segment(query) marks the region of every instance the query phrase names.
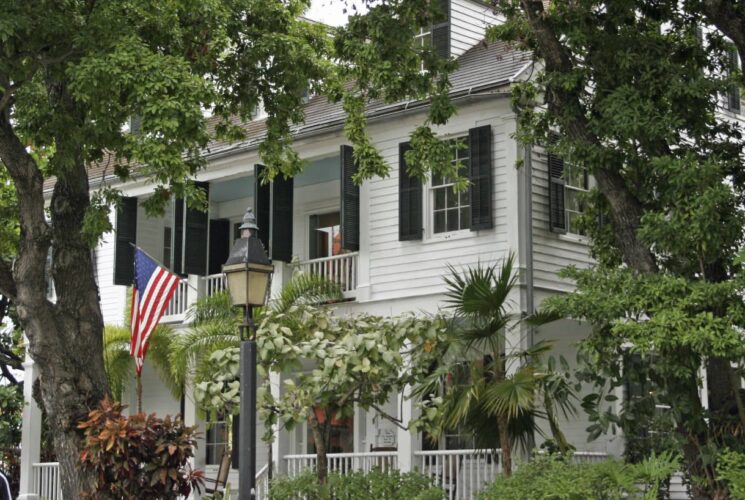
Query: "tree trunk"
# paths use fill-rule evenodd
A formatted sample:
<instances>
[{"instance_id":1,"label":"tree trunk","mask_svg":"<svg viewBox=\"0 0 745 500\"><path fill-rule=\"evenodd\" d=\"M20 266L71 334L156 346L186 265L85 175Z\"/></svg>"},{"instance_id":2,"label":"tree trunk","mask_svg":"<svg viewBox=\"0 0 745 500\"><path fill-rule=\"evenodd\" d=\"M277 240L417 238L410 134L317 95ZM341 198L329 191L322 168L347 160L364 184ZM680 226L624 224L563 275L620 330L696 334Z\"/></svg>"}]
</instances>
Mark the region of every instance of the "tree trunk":
<instances>
[{"instance_id":1,"label":"tree trunk","mask_svg":"<svg viewBox=\"0 0 745 500\"><path fill-rule=\"evenodd\" d=\"M77 429L77 423L109 393L103 365L103 325L90 250L81 233L83 218L89 205L89 189L86 168L80 150L70 146L60 137L56 144L57 150L49 165L58 176L49 208L52 226L46 222L42 172L14 131L8 115L0 115L0 157L12 177L18 200L18 211L21 229L18 254L10 279L6 269L0 262L0 291L15 303L20 323L29 341L29 354L39 367L41 394L49 425L54 433L55 450L60 464L60 477L64 498L80 498L80 492L93 487L95 476L79 469L79 458L83 443L82 436ZM52 247L52 274L57 294L57 302L53 305L47 298L47 255ZM60 95L50 91L50 106L58 105ZM71 120L75 120L74 113L70 113Z\"/></svg>"},{"instance_id":2,"label":"tree trunk","mask_svg":"<svg viewBox=\"0 0 745 500\"><path fill-rule=\"evenodd\" d=\"M312 411L309 421L312 433L314 438L316 450L316 467L317 477L320 484L326 484L328 473L328 463L326 437L327 432L323 428L328 426L328 419L324 424L320 424L315 414L315 411Z\"/></svg>"},{"instance_id":3,"label":"tree trunk","mask_svg":"<svg viewBox=\"0 0 745 500\"><path fill-rule=\"evenodd\" d=\"M509 478L512 473L512 460L509 430L509 419L505 416L498 416L497 421L499 434L502 464L503 474L504 478Z\"/></svg>"}]
</instances>

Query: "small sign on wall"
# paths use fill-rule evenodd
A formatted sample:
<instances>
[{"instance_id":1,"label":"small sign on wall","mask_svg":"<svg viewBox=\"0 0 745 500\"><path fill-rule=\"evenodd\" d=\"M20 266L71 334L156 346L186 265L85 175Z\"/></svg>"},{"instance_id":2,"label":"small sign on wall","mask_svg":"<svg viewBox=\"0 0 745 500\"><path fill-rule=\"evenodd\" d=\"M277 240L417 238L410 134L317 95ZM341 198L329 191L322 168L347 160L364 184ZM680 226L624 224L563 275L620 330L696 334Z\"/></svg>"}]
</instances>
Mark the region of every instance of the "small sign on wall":
<instances>
[{"instance_id":1,"label":"small sign on wall","mask_svg":"<svg viewBox=\"0 0 745 500\"><path fill-rule=\"evenodd\" d=\"M391 447L396 446L396 437L397 433L395 429L391 428L384 428L379 430L377 442L378 446Z\"/></svg>"}]
</instances>

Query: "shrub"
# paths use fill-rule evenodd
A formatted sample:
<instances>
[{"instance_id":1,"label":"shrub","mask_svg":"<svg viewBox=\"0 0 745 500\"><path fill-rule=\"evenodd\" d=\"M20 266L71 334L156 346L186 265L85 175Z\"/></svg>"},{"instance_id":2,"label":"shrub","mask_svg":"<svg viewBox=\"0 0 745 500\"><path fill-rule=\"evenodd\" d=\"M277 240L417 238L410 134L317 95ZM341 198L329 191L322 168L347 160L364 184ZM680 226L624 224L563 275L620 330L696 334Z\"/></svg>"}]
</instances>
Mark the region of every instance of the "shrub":
<instances>
[{"instance_id":1,"label":"shrub","mask_svg":"<svg viewBox=\"0 0 745 500\"><path fill-rule=\"evenodd\" d=\"M552 500L582 500L590 498L601 500L613 500L627 498L657 499L667 480L678 468L678 458L669 453L654 456L638 464L627 464L613 459L591 464L574 464L569 456L556 455L538 456L531 462L520 466L509 479L499 478L480 495L479 500L486 500L510 498Z\"/></svg>"},{"instance_id":2,"label":"shrub","mask_svg":"<svg viewBox=\"0 0 745 500\"><path fill-rule=\"evenodd\" d=\"M724 481L727 485L732 499L745 499L745 454L739 453L730 450L726 450L718 456L716 468L718 479Z\"/></svg>"},{"instance_id":3,"label":"shrub","mask_svg":"<svg viewBox=\"0 0 745 500\"><path fill-rule=\"evenodd\" d=\"M326 485L320 485L312 470L293 478L282 477L275 480L271 483L270 496L271 500L295 500L299 499L330 500L387 499L426 500L442 500L444 493L442 489L435 487L429 478L417 473L401 473L397 471L386 471L374 470L366 473L358 472L346 474L333 473L329 475Z\"/></svg>"},{"instance_id":4,"label":"shrub","mask_svg":"<svg viewBox=\"0 0 745 500\"><path fill-rule=\"evenodd\" d=\"M188 461L193 455L195 440L194 428L184 426L179 415L172 420L168 415L163 419L141 413L128 417L122 415L123 405L106 399L101 404L100 408L90 412L87 419L77 426L84 431L85 438L84 449L81 455L81 464L84 469L94 472L97 478L93 491L83 492L85 496L97 498L143 498L174 499L180 496L188 496L192 490L200 492L203 482L203 472L191 470Z\"/></svg>"}]
</instances>

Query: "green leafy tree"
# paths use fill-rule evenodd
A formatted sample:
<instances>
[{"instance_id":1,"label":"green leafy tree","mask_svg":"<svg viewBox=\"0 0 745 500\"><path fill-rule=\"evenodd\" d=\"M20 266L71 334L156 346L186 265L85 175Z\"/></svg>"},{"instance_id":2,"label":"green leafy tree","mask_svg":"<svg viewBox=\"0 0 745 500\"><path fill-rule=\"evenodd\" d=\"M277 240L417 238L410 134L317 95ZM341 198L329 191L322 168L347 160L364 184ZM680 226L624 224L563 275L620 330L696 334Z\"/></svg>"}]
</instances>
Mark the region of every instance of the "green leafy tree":
<instances>
[{"instance_id":1,"label":"green leafy tree","mask_svg":"<svg viewBox=\"0 0 745 500\"><path fill-rule=\"evenodd\" d=\"M732 71L728 53L731 41L743 52L742 24L745 13L735 1L544 2L533 0L495 1L496 10L504 15L507 22L491 29L490 35L531 50L542 64L532 81L515 86L515 103L519 110L518 138L526 144L542 144L565 159L568 170L582 169L593 175L598 187L585 199L584 231L590 235L597 266L588 270L569 269L563 274L577 283L576 293L551 300L546 308L560 315L588 321L595 331L583 345L596 382L618 387L629 381L631 364L640 357L644 359L656 402L670 406L687 472L696 478L692 483L695 498L725 498L726 486L715 477L715 457L722 446L742 446L730 437L745 428L745 416L739 374L731 365L743 361L742 331L744 307L741 299L743 226L743 144L741 127L734 121L723 119L718 107L722 93L743 81L741 72ZM604 399L597 395L591 415L602 429L621 423L633 412L615 415L601 408ZM702 388L698 370L705 364L709 383ZM708 24L718 28L699 36L699 26ZM699 389L708 392L709 409L702 404Z\"/></svg>"},{"instance_id":2,"label":"green leafy tree","mask_svg":"<svg viewBox=\"0 0 745 500\"><path fill-rule=\"evenodd\" d=\"M305 21L300 16L309 4L303 1L244 0L151 2L142 0L47 2L14 0L4 6L0 30L0 194L1 232L17 220L18 236L14 256L0 255L0 294L15 304L20 322L30 342L29 353L39 366L43 403L53 430L60 460L62 487L65 497L74 498L93 483L93 475L75 465L82 442L75 425L109 393L103 361L103 325L90 249L102 233L111 229L107 213L120 194L105 183L109 174L127 181L132 175L153 180L154 195L144 203L149 213L160 211L173 195L183 197L190 206L202 206L204 199L189 179L205 163L199 154L212 138L236 140L244 134L239 122L248 119L260 100L267 112L267 137L260 151L272 174L293 175L303 164L290 149L290 123L302 122L302 92L309 83L315 88L331 67L326 27ZM140 118L140 133L128 134L124 125L134 115ZM103 178L88 178L91 164L106 165ZM47 301L47 279L53 279L58 301ZM44 271L51 248L51 272ZM7 201L8 185L16 202ZM13 241L0 238L0 246Z\"/></svg>"},{"instance_id":3,"label":"green leafy tree","mask_svg":"<svg viewBox=\"0 0 745 500\"><path fill-rule=\"evenodd\" d=\"M291 307L287 312L268 311L258 328L257 343L261 375L267 380L258 396L265 425L268 432L277 424L287 428L308 423L314 439L317 458L316 472L320 483L325 483L328 472L327 458L332 420L351 417L355 405L363 409L374 411L402 428L405 424L381 409L392 395L408 392L408 387L417 385L427 374L430 367L438 357L445 333L445 322L440 318L422 318L410 315L394 318L383 318L366 315L335 316L329 308L305 304ZM268 387L269 372L288 374L278 398L274 397Z\"/></svg>"}]
</instances>

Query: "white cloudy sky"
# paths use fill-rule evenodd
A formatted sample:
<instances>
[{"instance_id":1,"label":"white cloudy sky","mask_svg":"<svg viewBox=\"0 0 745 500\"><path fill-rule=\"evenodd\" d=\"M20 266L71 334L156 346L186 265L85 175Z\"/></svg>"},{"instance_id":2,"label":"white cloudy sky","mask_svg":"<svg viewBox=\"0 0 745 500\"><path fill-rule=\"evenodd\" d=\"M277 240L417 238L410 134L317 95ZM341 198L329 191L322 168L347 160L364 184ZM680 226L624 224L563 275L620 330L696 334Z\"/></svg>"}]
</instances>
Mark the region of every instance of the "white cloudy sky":
<instances>
[{"instance_id":1,"label":"white cloudy sky","mask_svg":"<svg viewBox=\"0 0 745 500\"><path fill-rule=\"evenodd\" d=\"M334 26L339 26L345 24L348 14L344 13L346 3L341 0L312 0L310 9L305 15L310 19ZM351 9L352 2L350 0L349 4Z\"/></svg>"}]
</instances>

